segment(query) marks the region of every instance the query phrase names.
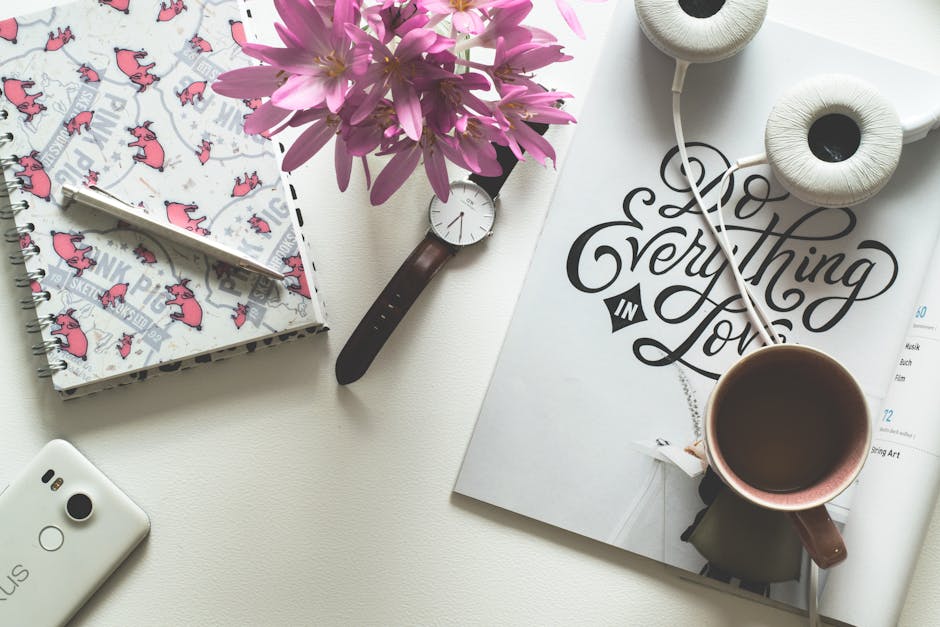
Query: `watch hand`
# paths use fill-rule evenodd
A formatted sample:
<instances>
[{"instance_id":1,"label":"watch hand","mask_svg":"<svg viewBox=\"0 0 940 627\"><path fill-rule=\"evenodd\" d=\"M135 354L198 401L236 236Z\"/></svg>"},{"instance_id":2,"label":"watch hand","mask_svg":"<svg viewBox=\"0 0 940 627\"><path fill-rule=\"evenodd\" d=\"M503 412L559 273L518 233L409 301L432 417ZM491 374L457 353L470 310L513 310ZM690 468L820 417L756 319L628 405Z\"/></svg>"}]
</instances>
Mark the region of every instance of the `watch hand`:
<instances>
[{"instance_id":1,"label":"watch hand","mask_svg":"<svg viewBox=\"0 0 940 627\"><path fill-rule=\"evenodd\" d=\"M464 215L462 211L459 217L460 217L460 227L459 232L458 241L462 241L462 237L463 217Z\"/></svg>"},{"instance_id":2,"label":"watch hand","mask_svg":"<svg viewBox=\"0 0 940 627\"><path fill-rule=\"evenodd\" d=\"M463 217L463 212L461 212L452 222L447 225L447 228L451 227L451 226Z\"/></svg>"}]
</instances>

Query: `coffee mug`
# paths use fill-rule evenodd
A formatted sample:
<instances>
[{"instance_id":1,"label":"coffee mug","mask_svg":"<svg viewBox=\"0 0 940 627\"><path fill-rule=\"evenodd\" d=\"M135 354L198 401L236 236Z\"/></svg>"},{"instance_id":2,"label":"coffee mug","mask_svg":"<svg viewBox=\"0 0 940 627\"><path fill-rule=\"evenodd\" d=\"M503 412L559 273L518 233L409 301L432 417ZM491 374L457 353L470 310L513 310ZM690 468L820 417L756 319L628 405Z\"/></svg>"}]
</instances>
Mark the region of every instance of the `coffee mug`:
<instances>
[{"instance_id":1,"label":"coffee mug","mask_svg":"<svg viewBox=\"0 0 940 627\"><path fill-rule=\"evenodd\" d=\"M811 558L822 568L828 568L846 559L846 548L839 532L830 518L825 504L850 486L861 470L867 457L871 436L869 413L861 387L849 371L836 360L822 351L801 345L779 344L764 347L744 356L721 376L708 401L705 419L705 443L709 463L726 484L743 498L762 507L787 512Z\"/></svg>"}]
</instances>

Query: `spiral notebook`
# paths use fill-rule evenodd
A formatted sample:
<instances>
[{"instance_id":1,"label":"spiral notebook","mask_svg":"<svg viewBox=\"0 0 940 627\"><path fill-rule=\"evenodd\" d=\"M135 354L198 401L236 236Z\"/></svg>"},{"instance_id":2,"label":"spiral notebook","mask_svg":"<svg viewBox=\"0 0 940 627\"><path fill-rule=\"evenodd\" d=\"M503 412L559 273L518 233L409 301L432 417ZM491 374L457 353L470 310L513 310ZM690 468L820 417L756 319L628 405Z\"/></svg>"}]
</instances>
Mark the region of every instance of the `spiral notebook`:
<instances>
[{"instance_id":1,"label":"spiral notebook","mask_svg":"<svg viewBox=\"0 0 940 627\"><path fill-rule=\"evenodd\" d=\"M261 102L233 100L212 92L211 85L219 73L253 63L239 48L246 40L247 11L237 0L174 0L160 3L123 0L80 0L43 12L0 20L0 116L0 163L3 167L2 216L12 221L5 238L21 249L9 258L24 269L17 281L24 290L21 303L37 313L26 328L37 337L33 351L48 360L39 370L67 398L281 342L325 329L325 313L316 288L314 268L300 230L302 219L294 189L280 171L274 141L242 132L244 120ZM153 215L230 246L287 276L282 282L221 263L194 249L176 246L113 218L78 205L63 208L61 187L65 184L97 186Z\"/></svg>"}]
</instances>

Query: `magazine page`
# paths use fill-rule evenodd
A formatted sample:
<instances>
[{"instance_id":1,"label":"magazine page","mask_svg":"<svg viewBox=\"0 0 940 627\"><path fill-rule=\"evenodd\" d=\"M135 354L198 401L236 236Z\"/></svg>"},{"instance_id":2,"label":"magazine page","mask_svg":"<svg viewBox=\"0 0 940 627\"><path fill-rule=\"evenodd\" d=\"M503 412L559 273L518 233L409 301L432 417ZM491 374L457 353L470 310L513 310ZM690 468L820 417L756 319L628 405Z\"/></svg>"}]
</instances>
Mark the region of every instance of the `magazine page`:
<instances>
[{"instance_id":1,"label":"magazine page","mask_svg":"<svg viewBox=\"0 0 940 627\"><path fill-rule=\"evenodd\" d=\"M759 346L734 289L728 266L703 224L680 169L672 127L670 90L675 65L642 35L630 3L621 3L554 197L455 488L458 492L696 573L702 573L795 606L806 607L800 548L786 555L790 577L774 581L740 581L715 568L696 547L696 533L712 507L716 486L657 459L656 448L668 443L680 449L701 437L701 414L716 377L743 354ZM726 219L744 276L786 340L814 346L839 358L860 381L873 412L881 407L940 226L936 203L940 188L940 137L905 146L900 165L889 185L873 199L851 210L811 207L788 195L765 166L746 170L733 176ZM766 117L780 95L801 80L827 71L854 74L877 86L896 107L902 120L924 114L924 103L940 102L939 81L923 72L769 22L743 53L722 63L691 66L682 99L686 138L707 201L714 202L718 180L732 160L762 152ZM851 494L829 509L843 523ZM853 569L852 557L839 569Z\"/></svg>"},{"instance_id":2,"label":"magazine page","mask_svg":"<svg viewBox=\"0 0 940 627\"><path fill-rule=\"evenodd\" d=\"M882 409L874 417L873 439L868 461L859 479L859 485L844 531L845 541L850 547L851 568L834 570L828 579L821 602L822 613L839 617L846 621L874 627L896 625L933 510L940 479L940 360L940 249L939 242L931 260L923 289L911 313L913 318L901 349Z\"/></svg>"}]
</instances>

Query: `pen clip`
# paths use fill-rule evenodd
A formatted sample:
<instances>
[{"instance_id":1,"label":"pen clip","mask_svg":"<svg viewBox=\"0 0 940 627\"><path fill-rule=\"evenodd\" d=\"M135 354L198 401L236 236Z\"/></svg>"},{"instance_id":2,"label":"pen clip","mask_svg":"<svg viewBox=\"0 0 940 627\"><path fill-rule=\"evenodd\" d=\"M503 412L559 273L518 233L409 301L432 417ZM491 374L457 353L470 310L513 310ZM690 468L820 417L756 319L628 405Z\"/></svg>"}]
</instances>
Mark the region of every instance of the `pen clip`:
<instances>
[{"instance_id":1,"label":"pen clip","mask_svg":"<svg viewBox=\"0 0 940 627\"><path fill-rule=\"evenodd\" d=\"M134 205L114 195L107 191L96 186L89 186L88 189L94 191L103 195L117 202L129 207L134 208Z\"/></svg>"}]
</instances>

